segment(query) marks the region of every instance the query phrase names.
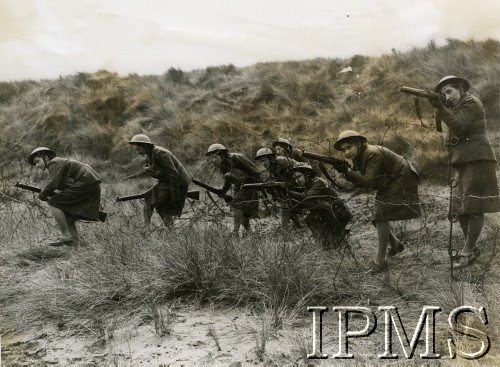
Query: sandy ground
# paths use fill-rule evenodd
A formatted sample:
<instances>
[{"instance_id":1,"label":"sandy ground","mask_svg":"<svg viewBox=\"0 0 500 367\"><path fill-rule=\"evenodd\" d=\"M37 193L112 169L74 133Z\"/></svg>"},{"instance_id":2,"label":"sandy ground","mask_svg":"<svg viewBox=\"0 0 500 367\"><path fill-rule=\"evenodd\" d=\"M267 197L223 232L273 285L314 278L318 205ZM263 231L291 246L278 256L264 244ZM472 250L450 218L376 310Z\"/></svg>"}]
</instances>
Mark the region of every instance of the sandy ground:
<instances>
[{"instance_id":1,"label":"sandy ground","mask_svg":"<svg viewBox=\"0 0 500 367\"><path fill-rule=\"evenodd\" d=\"M126 325L112 329L108 327L106 334L100 337L95 335L72 335L58 330L53 326L45 326L35 334L31 331L18 337L13 337L3 341L2 356L4 365L31 365L35 364L60 365L97 365L101 364L114 365L167 365L176 366L197 364L206 365L225 365L273 363L281 364L299 362L286 358L291 355L290 345L283 345L284 335L268 335L265 348L265 356L259 356L257 344L260 343L263 324L260 317L243 310L219 310L203 308L197 309L191 306L180 306L163 312L168 315L168 333L162 336L155 332L155 327L146 320L132 320Z\"/></svg>"}]
</instances>

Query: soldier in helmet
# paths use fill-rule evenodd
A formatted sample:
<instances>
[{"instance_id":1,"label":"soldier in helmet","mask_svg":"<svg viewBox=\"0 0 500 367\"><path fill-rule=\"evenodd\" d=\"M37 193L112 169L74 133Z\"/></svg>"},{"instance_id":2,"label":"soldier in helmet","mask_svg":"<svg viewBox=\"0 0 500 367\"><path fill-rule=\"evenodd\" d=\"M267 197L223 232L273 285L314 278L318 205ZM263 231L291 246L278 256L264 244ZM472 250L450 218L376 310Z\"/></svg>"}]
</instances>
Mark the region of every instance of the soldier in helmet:
<instances>
[{"instance_id":1,"label":"soldier in helmet","mask_svg":"<svg viewBox=\"0 0 500 367\"><path fill-rule=\"evenodd\" d=\"M277 156L270 148L260 148L256 153L255 160L259 161L267 170L269 172L271 181L283 182L292 185L296 182L293 173L293 166L298 162L293 159L282 156ZM289 222L291 219L297 229L302 227L297 210L292 208L290 205L290 201L280 197L282 220L282 229L287 230L289 226Z\"/></svg>"},{"instance_id":2,"label":"soldier in helmet","mask_svg":"<svg viewBox=\"0 0 500 367\"><path fill-rule=\"evenodd\" d=\"M418 191L419 175L409 161L388 149L382 146L368 144L366 138L354 130L348 130L341 133L334 145L335 149L344 152L346 158L352 160L353 164L352 170L347 164L333 167L338 171L344 174L347 180L353 182L356 186L376 190L375 205L375 212L373 218L373 223L377 229L378 239L378 250L375 262L371 264L370 271L375 273L385 271L387 266L385 261L387 246L391 246L387 255L393 256L404 250L404 246L396 237L390 227L389 221L407 220L420 217L421 213Z\"/></svg>"},{"instance_id":3,"label":"soldier in helmet","mask_svg":"<svg viewBox=\"0 0 500 367\"><path fill-rule=\"evenodd\" d=\"M173 216L181 216L188 190L190 178L187 172L183 166L173 153L162 147L153 144L148 136L143 134L139 134L132 137L129 143L135 150L139 154L146 157L146 163L144 167L145 174L157 179L159 182L148 190L144 199L144 222L148 227L153 213L155 209L162 219L166 227L169 228L173 225Z\"/></svg>"},{"instance_id":4,"label":"soldier in helmet","mask_svg":"<svg viewBox=\"0 0 500 367\"><path fill-rule=\"evenodd\" d=\"M259 201L257 191L250 189L242 189L241 186L248 183L257 183L261 181L260 177L260 173L254 163L241 153L231 153L221 144L211 144L206 154L223 175L224 180L224 184L220 191L220 195L225 194L232 186L235 194L231 204L233 212L233 234L239 237L239 229L242 224L247 233L251 232L250 219L258 216L258 207Z\"/></svg>"},{"instance_id":5,"label":"soldier in helmet","mask_svg":"<svg viewBox=\"0 0 500 367\"><path fill-rule=\"evenodd\" d=\"M334 188L328 185L326 180L317 176L316 172L308 163L298 162L293 167L294 176L298 185L304 188L304 192L287 191L287 195L295 201L297 207L308 211L305 221L310 229L315 240L321 245L324 250L328 250L339 247L346 235L346 226L351 218L351 213L345 204L338 196Z\"/></svg>"},{"instance_id":6,"label":"soldier in helmet","mask_svg":"<svg viewBox=\"0 0 500 367\"><path fill-rule=\"evenodd\" d=\"M436 108L435 116L437 129L441 132L442 122L447 126L448 134L445 140L450 150L450 158L457 184L452 197L450 212L450 217L457 216L465 239L463 247L453 264L454 268L462 268L472 263L480 253L476 243L482 231L484 220L484 213L500 212L500 199L497 180L495 172L496 166L496 158L487 134L485 115L485 110L480 100L476 97L468 93L469 83L466 79L450 75L441 79L435 87L435 92L440 94L441 98L430 103Z\"/></svg>"},{"instance_id":7,"label":"soldier in helmet","mask_svg":"<svg viewBox=\"0 0 500 367\"><path fill-rule=\"evenodd\" d=\"M28 162L41 170L48 170L49 178L47 183L39 194L40 200L47 201L50 210L61 230L61 237L48 244L52 246L71 245L79 245L79 237L75 222L79 219L91 221L99 220L100 196L100 187L101 177L88 165L72 159L57 157L55 152L45 147L38 147L32 151L28 158Z\"/></svg>"},{"instance_id":8,"label":"soldier in helmet","mask_svg":"<svg viewBox=\"0 0 500 367\"><path fill-rule=\"evenodd\" d=\"M272 146L277 156L280 156L295 160L295 161L309 163L309 161L304 157L299 152L294 150L293 147L288 139L278 138L272 142Z\"/></svg>"}]
</instances>

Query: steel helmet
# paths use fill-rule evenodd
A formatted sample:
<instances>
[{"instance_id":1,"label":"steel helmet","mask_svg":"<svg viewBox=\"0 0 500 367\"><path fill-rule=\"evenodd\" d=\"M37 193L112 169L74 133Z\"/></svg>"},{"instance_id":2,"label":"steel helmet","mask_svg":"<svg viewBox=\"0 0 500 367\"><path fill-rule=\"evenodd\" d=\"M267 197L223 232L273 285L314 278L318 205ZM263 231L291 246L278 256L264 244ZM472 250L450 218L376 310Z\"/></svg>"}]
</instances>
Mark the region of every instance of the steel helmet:
<instances>
[{"instance_id":1,"label":"steel helmet","mask_svg":"<svg viewBox=\"0 0 500 367\"><path fill-rule=\"evenodd\" d=\"M334 148L337 150L342 151L341 147L340 146L345 140L352 139L359 140L365 142L367 141L366 137L365 137L361 135L357 132L353 130L347 130L340 133L335 143L334 144Z\"/></svg>"},{"instance_id":2,"label":"steel helmet","mask_svg":"<svg viewBox=\"0 0 500 367\"><path fill-rule=\"evenodd\" d=\"M264 156L273 155L274 155L274 153L271 149L267 148L260 148L256 153L255 158L256 160Z\"/></svg>"},{"instance_id":3,"label":"steel helmet","mask_svg":"<svg viewBox=\"0 0 500 367\"><path fill-rule=\"evenodd\" d=\"M277 138L276 140L272 142L272 146L280 145L284 146L289 149L291 150L292 149L292 145L290 144L289 140L282 138Z\"/></svg>"},{"instance_id":4,"label":"steel helmet","mask_svg":"<svg viewBox=\"0 0 500 367\"><path fill-rule=\"evenodd\" d=\"M210 155L214 154L220 151L227 151L227 148L221 144L216 143L211 145L210 145L208 149L206 154L207 156Z\"/></svg>"},{"instance_id":5,"label":"steel helmet","mask_svg":"<svg viewBox=\"0 0 500 367\"><path fill-rule=\"evenodd\" d=\"M438 94L440 90L445 84L462 84L464 88L464 91L467 91L469 88L469 83L466 79L459 77L451 75L443 77L440 81L439 81L434 90Z\"/></svg>"},{"instance_id":6,"label":"steel helmet","mask_svg":"<svg viewBox=\"0 0 500 367\"><path fill-rule=\"evenodd\" d=\"M154 145L148 136L143 134L136 134L138 135L134 135L130 141L129 144L147 144Z\"/></svg>"},{"instance_id":7,"label":"steel helmet","mask_svg":"<svg viewBox=\"0 0 500 367\"><path fill-rule=\"evenodd\" d=\"M315 172L315 171L310 164L303 162L296 162L293 166L293 171L299 171L309 173Z\"/></svg>"},{"instance_id":8,"label":"steel helmet","mask_svg":"<svg viewBox=\"0 0 500 367\"><path fill-rule=\"evenodd\" d=\"M35 148L31 153L28 158L28 162L32 165L34 165L34 158L41 153L42 153L46 154L49 158L50 159L54 158L56 155L56 153L50 149L46 147L37 147L39 148Z\"/></svg>"}]
</instances>

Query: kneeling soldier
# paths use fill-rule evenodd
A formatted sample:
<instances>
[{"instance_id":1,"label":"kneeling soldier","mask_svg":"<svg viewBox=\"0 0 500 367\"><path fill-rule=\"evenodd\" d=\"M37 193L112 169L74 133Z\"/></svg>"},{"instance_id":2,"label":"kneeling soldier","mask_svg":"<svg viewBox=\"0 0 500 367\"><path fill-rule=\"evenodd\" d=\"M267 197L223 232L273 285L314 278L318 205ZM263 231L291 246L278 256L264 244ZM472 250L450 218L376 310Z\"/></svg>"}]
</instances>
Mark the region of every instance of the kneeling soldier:
<instances>
[{"instance_id":1,"label":"kneeling soldier","mask_svg":"<svg viewBox=\"0 0 500 367\"><path fill-rule=\"evenodd\" d=\"M166 227L169 228L173 225L173 216L180 216L182 213L188 189L190 178L184 167L175 156L172 152L162 147L153 145L149 137L143 134L139 134L132 137L129 143L133 146L137 153L146 157L147 161L144 168L146 174L157 179L158 183L146 191L144 201L144 223L149 226L153 212L155 209L162 219Z\"/></svg>"},{"instance_id":2,"label":"kneeling soldier","mask_svg":"<svg viewBox=\"0 0 500 367\"><path fill-rule=\"evenodd\" d=\"M293 191L289 191L288 194L292 199L298 201L297 207L309 210L305 220L315 239L322 246L324 250L329 250L333 248L338 248L346 235L345 228L351 218L351 213L345 204L339 197L333 187L327 185L326 180L316 176L316 172L309 164L299 162L293 167L296 182L305 189L303 193Z\"/></svg>"}]
</instances>

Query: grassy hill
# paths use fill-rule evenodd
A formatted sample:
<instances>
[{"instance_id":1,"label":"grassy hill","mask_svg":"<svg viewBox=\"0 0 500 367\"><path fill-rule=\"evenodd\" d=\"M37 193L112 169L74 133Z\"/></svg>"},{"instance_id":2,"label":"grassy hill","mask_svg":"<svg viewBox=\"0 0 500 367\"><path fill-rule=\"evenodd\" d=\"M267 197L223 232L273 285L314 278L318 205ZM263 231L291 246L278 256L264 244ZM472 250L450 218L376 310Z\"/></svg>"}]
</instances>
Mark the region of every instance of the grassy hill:
<instances>
[{"instance_id":1,"label":"grassy hill","mask_svg":"<svg viewBox=\"0 0 500 367\"><path fill-rule=\"evenodd\" d=\"M453 74L467 78L486 106L493 143L497 144L500 85L500 42L492 39L481 42L449 40L447 46L437 47L431 42L427 47L375 57L355 56L349 59L321 59L257 64L246 68L224 65L188 72L171 68L161 76L140 76L135 74L122 77L104 70L93 73L81 73L52 80L0 82L0 125L2 130L0 152L5 159L3 174L8 178L21 174L17 163L24 162L31 149L37 146L49 146L59 154L82 157L102 172L106 172L110 182L138 158L127 147L127 142L135 133L149 134L154 142L170 149L186 164L193 165L204 155L209 144L216 142L224 143L230 150L244 152L251 157L260 146L267 146L277 136L289 138L295 147L332 153L332 144L339 132L345 129L356 129L376 143L382 144L412 159L419 167L424 177L440 177L446 154L440 137L431 129L423 128L415 112L413 98L398 92L397 85L432 88L443 75ZM421 105L424 123L433 127L431 106L423 99ZM353 72L340 72L349 65Z\"/></svg>"}]
</instances>

